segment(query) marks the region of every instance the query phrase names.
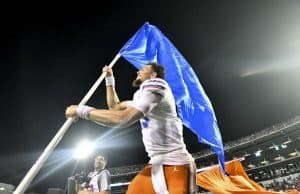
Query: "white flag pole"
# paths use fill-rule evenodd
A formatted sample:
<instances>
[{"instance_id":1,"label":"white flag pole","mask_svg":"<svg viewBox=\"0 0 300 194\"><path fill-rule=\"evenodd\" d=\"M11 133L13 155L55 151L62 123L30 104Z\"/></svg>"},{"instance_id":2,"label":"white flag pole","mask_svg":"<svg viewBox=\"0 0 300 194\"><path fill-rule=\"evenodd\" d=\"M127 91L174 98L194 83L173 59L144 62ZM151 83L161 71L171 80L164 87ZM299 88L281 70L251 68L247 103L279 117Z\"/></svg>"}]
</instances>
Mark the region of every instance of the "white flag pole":
<instances>
[{"instance_id":1,"label":"white flag pole","mask_svg":"<svg viewBox=\"0 0 300 194\"><path fill-rule=\"evenodd\" d=\"M27 173L18 186L14 192L14 194L23 194L44 163L57 145L61 140L64 135L71 125L74 120L74 118L68 118L48 145L45 149L44 151L38 159ZM107 72L103 72L101 75L84 97L79 104L80 105L84 105L90 98L94 93L97 88L101 83L105 77ZM118 53L114 58L109 65L112 69L113 65L117 62L116 61L122 56Z\"/></svg>"}]
</instances>

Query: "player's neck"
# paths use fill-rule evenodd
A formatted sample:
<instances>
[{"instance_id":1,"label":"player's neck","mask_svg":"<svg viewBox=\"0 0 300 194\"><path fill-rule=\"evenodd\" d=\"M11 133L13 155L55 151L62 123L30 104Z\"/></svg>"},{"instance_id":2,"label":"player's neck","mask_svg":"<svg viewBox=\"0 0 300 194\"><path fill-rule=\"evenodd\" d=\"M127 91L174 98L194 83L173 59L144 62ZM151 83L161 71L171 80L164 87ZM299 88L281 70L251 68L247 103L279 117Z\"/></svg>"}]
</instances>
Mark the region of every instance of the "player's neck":
<instances>
[{"instance_id":1,"label":"player's neck","mask_svg":"<svg viewBox=\"0 0 300 194\"><path fill-rule=\"evenodd\" d=\"M105 168L95 168L94 171L97 172L98 172L104 169Z\"/></svg>"}]
</instances>

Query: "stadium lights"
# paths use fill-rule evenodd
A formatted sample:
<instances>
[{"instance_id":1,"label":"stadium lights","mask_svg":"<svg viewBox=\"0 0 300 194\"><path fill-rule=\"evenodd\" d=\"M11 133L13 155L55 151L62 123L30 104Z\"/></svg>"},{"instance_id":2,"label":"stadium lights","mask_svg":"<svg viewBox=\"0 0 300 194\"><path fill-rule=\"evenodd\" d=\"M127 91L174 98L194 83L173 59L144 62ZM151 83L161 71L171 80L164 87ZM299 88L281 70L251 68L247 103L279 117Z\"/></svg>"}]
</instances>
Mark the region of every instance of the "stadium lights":
<instances>
[{"instance_id":1,"label":"stadium lights","mask_svg":"<svg viewBox=\"0 0 300 194\"><path fill-rule=\"evenodd\" d=\"M286 147L287 149L287 145L285 144L281 144L281 148L285 149Z\"/></svg>"},{"instance_id":2,"label":"stadium lights","mask_svg":"<svg viewBox=\"0 0 300 194\"><path fill-rule=\"evenodd\" d=\"M297 154L297 152L292 152L287 155L291 156L296 156Z\"/></svg>"},{"instance_id":3,"label":"stadium lights","mask_svg":"<svg viewBox=\"0 0 300 194\"><path fill-rule=\"evenodd\" d=\"M279 146L274 144L273 142L273 145L269 147L269 149L273 149L273 148L278 151L279 150Z\"/></svg>"},{"instance_id":4,"label":"stadium lights","mask_svg":"<svg viewBox=\"0 0 300 194\"><path fill-rule=\"evenodd\" d=\"M15 186L10 184L2 183L0 183L0 193L4 193L2 194L8 193L12 193L13 189L14 191Z\"/></svg>"},{"instance_id":5,"label":"stadium lights","mask_svg":"<svg viewBox=\"0 0 300 194\"><path fill-rule=\"evenodd\" d=\"M295 151L288 154L290 156L295 156L300 155L299 151L296 149L295 150Z\"/></svg>"},{"instance_id":6,"label":"stadium lights","mask_svg":"<svg viewBox=\"0 0 300 194\"><path fill-rule=\"evenodd\" d=\"M245 152L244 157L250 156L251 154L247 152Z\"/></svg>"},{"instance_id":7,"label":"stadium lights","mask_svg":"<svg viewBox=\"0 0 300 194\"><path fill-rule=\"evenodd\" d=\"M77 159L82 159L86 158L94 151L95 147L95 143L90 141L85 141L87 140L80 142L76 148L75 147L74 154L74 158Z\"/></svg>"},{"instance_id":8,"label":"stadium lights","mask_svg":"<svg viewBox=\"0 0 300 194\"><path fill-rule=\"evenodd\" d=\"M292 140L288 137L287 141L283 142L283 144L287 144L292 142Z\"/></svg>"},{"instance_id":9,"label":"stadium lights","mask_svg":"<svg viewBox=\"0 0 300 194\"><path fill-rule=\"evenodd\" d=\"M264 160L260 162L263 164L268 164L270 162L265 159Z\"/></svg>"},{"instance_id":10,"label":"stadium lights","mask_svg":"<svg viewBox=\"0 0 300 194\"><path fill-rule=\"evenodd\" d=\"M285 158L279 154L278 156L274 158L274 160L279 161L283 160Z\"/></svg>"},{"instance_id":11,"label":"stadium lights","mask_svg":"<svg viewBox=\"0 0 300 194\"><path fill-rule=\"evenodd\" d=\"M257 157L261 156L261 154L262 150L259 150L255 152L255 156Z\"/></svg>"}]
</instances>

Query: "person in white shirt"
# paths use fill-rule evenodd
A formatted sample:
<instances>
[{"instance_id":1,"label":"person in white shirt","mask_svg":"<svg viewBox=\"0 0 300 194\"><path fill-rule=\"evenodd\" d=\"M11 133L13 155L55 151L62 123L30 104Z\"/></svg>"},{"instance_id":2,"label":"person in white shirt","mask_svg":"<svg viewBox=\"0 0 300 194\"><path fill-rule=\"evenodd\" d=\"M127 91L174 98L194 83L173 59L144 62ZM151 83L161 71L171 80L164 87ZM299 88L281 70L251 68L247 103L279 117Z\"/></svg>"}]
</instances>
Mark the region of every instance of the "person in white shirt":
<instances>
[{"instance_id":1,"label":"person in white shirt","mask_svg":"<svg viewBox=\"0 0 300 194\"><path fill-rule=\"evenodd\" d=\"M96 122L105 126L123 128L127 127L139 120L141 124L144 145L150 159L149 164L131 181L126 194L192 194L196 193L196 186L195 182L196 176L196 170L194 160L187 150L183 138L183 127L181 122L177 115L175 101L171 90L168 84L164 79L164 67L156 63L149 63L137 72L137 76L132 85L139 88L135 93L132 101L128 101L120 102L115 89L115 80L113 74L112 69L107 66L103 67L103 72L106 72L107 103L110 110L92 108L94 107L71 105L66 110L66 117L78 117Z\"/></svg>"},{"instance_id":2,"label":"person in white shirt","mask_svg":"<svg viewBox=\"0 0 300 194\"><path fill-rule=\"evenodd\" d=\"M91 180L90 181L88 185L88 191L93 192L100 192L100 194L110 194L111 188L111 182L109 170L105 169L106 163L106 161L104 157L100 155L99 155L95 157L94 164L94 171L89 173L87 177Z\"/></svg>"}]
</instances>

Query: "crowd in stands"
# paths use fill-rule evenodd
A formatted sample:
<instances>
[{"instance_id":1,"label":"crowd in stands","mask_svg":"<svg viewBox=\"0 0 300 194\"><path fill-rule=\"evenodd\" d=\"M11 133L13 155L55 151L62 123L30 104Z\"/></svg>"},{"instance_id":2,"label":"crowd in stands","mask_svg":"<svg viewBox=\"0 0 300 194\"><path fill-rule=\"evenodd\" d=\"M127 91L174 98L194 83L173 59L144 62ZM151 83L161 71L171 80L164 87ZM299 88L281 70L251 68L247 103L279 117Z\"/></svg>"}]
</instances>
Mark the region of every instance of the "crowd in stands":
<instances>
[{"instance_id":1,"label":"crowd in stands","mask_svg":"<svg viewBox=\"0 0 300 194\"><path fill-rule=\"evenodd\" d=\"M300 161L292 162L279 167L274 167L264 168L262 173L261 171L251 172L250 178L257 182L267 190L272 191L281 191L300 190ZM264 129L248 136L229 142L224 144L224 150L229 151L234 148L250 143L254 141L259 140L271 134L279 133L284 132L285 129L289 127L300 123L300 116L297 116L289 120ZM139 165L135 165L122 167L110 168L109 170L117 182L125 182L126 179L140 171L143 168L144 164ZM201 162L197 163L198 168L210 166L214 163L212 160L206 160L208 157L216 155L212 150L208 149L192 154L196 161L198 159L202 159ZM198 189L198 193L207 194L211 193L200 187Z\"/></svg>"},{"instance_id":2,"label":"crowd in stands","mask_svg":"<svg viewBox=\"0 0 300 194\"><path fill-rule=\"evenodd\" d=\"M296 173L298 174L289 175L289 176L280 177L266 181L260 182L259 184L264 188L269 191L283 192L290 191L300 191L300 173ZM210 194L212 193L208 191L203 188L199 187L198 188L198 193L201 194Z\"/></svg>"},{"instance_id":3,"label":"crowd in stands","mask_svg":"<svg viewBox=\"0 0 300 194\"><path fill-rule=\"evenodd\" d=\"M273 167L267 168L261 171L251 172L251 174L249 174L249 177L257 182L262 181L279 178L282 177L290 175L299 173L300 171L300 161L296 161L298 162L295 162L283 165L279 167Z\"/></svg>"},{"instance_id":4,"label":"crowd in stands","mask_svg":"<svg viewBox=\"0 0 300 194\"><path fill-rule=\"evenodd\" d=\"M255 133L248 136L244 137L238 139L224 144L224 150L226 151L231 149L248 143L257 140L266 136L272 134L279 132L290 126L300 123L300 116L296 116L288 120L277 124L259 131ZM144 165L134 165L130 166L120 167L110 168L109 171L111 172L112 176L117 176L136 173L140 171ZM211 155L211 156L216 154L212 151L213 150L208 149L198 152L192 154L195 159L203 159ZM210 165L212 164L207 164Z\"/></svg>"},{"instance_id":5,"label":"crowd in stands","mask_svg":"<svg viewBox=\"0 0 300 194\"><path fill-rule=\"evenodd\" d=\"M259 131L255 133L245 137L242 137L236 140L225 143L224 144L224 150L227 151L233 148L250 143L256 140L263 138L268 135L277 133L281 131L290 126L300 123L300 116L296 116L288 120L277 124ZM213 153L210 149L207 149L193 154L194 159L204 158L210 155L214 155L214 151Z\"/></svg>"},{"instance_id":6,"label":"crowd in stands","mask_svg":"<svg viewBox=\"0 0 300 194\"><path fill-rule=\"evenodd\" d=\"M144 165L133 165L129 166L121 167L109 168L109 170L112 176L118 176L123 175L134 174L138 172L142 169Z\"/></svg>"},{"instance_id":7,"label":"crowd in stands","mask_svg":"<svg viewBox=\"0 0 300 194\"><path fill-rule=\"evenodd\" d=\"M290 176L278 177L278 178L267 181L261 182L260 184L269 191L279 191L279 192L295 190L300 191L300 174L298 173L299 174L288 175Z\"/></svg>"}]
</instances>

